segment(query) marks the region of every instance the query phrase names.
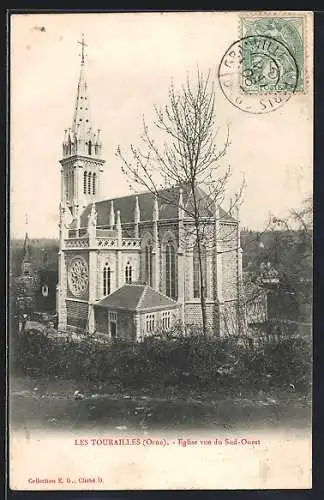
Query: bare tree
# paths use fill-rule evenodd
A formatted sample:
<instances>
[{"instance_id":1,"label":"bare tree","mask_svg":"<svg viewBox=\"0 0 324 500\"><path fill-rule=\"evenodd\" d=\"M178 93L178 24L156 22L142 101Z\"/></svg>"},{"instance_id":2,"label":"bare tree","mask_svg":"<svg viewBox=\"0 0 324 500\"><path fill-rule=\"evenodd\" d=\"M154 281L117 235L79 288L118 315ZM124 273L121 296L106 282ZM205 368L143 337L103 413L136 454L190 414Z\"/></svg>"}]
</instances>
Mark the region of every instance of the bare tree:
<instances>
[{"instance_id":1,"label":"bare tree","mask_svg":"<svg viewBox=\"0 0 324 500\"><path fill-rule=\"evenodd\" d=\"M272 303L271 321L282 319L283 296L287 296L289 300L285 302L285 313L294 317L299 316L301 306L307 311L306 305L311 302L313 258L312 251L313 226L312 215L312 198L308 197L298 209L291 209L287 217L277 217L270 213L268 224L262 232L246 234L244 240L245 254L250 260L245 266L245 279L260 287L259 289L262 295L262 289L270 291L276 302ZM259 299L253 295L252 302ZM252 289L248 282L246 289ZM307 316L305 312L303 317Z\"/></svg>"},{"instance_id":2,"label":"bare tree","mask_svg":"<svg viewBox=\"0 0 324 500\"><path fill-rule=\"evenodd\" d=\"M178 205L178 199L172 198L163 188L166 180L169 186L188 186L191 202L181 207L185 216L193 221L193 229L199 264L200 297L203 332L205 337L207 330L206 299L203 263L203 251L204 231L206 224L202 215L207 203L211 212L215 215L215 206L224 199L225 190L231 175L230 167L222 168L220 161L226 154L229 144L229 131L221 148L218 147L215 110L215 90L210 70L204 78L198 68L196 81L192 84L187 76L186 83L177 91L172 82L169 89L167 105L160 107L154 106L155 117L153 122L155 133L153 137L143 116L143 130L140 147L130 146L130 160L126 159L119 146L116 153L123 165L123 171L132 181L148 190L164 203ZM243 185L236 197L232 207L239 201ZM200 197L201 188L206 196Z\"/></svg>"}]
</instances>

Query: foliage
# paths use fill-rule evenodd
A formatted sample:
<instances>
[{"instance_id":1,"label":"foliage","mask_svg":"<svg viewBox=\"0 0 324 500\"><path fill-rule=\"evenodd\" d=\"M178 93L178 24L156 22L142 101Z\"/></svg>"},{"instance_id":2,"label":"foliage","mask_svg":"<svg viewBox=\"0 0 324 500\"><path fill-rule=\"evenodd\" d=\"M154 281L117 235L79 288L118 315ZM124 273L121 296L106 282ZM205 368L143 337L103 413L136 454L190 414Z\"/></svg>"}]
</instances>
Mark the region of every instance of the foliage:
<instances>
[{"instance_id":1,"label":"foliage","mask_svg":"<svg viewBox=\"0 0 324 500\"><path fill-rule=\"evenodd\" d=\"M215 338L205 339L198 335L174 338L148 338L140 343L132 343L122 340L106 343L100 343L90 339L80 340L49 338L34 334L21 336L14 351L13 367L18 372L23 374L61 377L66 379L87 380L99 383L114 383L119 387L158 390L164 387L185 388L207 388L235 392L272 389L288 390L292 383L295 391L309 392L310 387L311 347L310 342L302 338L292 338L273 343L260 343L253 345L244 338Z\"/></svg>"}]
</instances>

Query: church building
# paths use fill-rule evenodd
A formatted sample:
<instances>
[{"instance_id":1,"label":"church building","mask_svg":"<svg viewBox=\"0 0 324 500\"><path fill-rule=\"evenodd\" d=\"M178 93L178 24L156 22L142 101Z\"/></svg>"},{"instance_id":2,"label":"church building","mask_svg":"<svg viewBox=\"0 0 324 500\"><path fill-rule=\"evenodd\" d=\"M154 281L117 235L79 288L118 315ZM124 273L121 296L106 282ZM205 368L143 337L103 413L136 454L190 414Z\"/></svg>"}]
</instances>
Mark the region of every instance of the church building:
<instances>
[{"instance_id":1,"label":"church building","mask_svg":"<svg viewBox=\"0 0 324 500\"><path fill-rule=\"evenodd\" d=\"M200 271L197 248L193 233L193 221L184 209L192 203L189 186L185 185L164 188L156 197L150 191L102 200L102 176L105 166L100 130L95 129L90 117L89 99L82 39L82 58L72 126L65 131L62 160L60 160L61 180L59 259L59 280L57 292L58 327L62 332L67 329L105 334L112 337L130 337L138 340L160 328L170 328L174 324L200 325L202 321L200 298ZM205 240L201 242L204 274L206 310L209 329L214 336L238 332L240 327L240 301L242 277L242 258L238 212L233 215L210 203L208 196L198 187L196 196L201 208L201 214Z\"/></svg>"}]
</instances>

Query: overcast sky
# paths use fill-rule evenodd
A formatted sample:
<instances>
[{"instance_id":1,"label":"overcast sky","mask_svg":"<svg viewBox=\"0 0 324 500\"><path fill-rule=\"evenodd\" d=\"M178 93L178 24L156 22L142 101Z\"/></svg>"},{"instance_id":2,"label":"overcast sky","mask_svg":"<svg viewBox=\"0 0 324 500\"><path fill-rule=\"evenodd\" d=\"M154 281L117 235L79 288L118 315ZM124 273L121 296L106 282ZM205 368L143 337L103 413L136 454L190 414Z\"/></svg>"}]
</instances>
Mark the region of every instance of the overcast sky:
<instances>
[{"instance_id":1,"label":"overcast sky","mask_svg":"<svg viewBox=\"0 0 324 500\"><path fill-rule=\"evenodd\" d=\"M136 143L140 134L142 114L151 122L153 104L165 104L170 81L173 77L175 85L183 83L187 72L194 75L197 64L204 73L211 67L216 84L216 111L219 130L220 146L229 123L231 143L224 165L230 164L233 172L229 191L237 190L243 171L247 182L241 213L242 225L259 229L265 226L269 212L284 217L291 208L300 206L302 199L312 191L312 90L310 81L308 93L293 96L284 106L272 113L255 115L240 111L224 98L217 81L217 68L222 57L229 45L239 38L238 14L223 13L139 14L78 14L16 15L12 17L11 48L11 233L13 237L23 237L25 230L25 213L29 216L29 232L31 237L58 237L58 211L60 191L60 170L58 162L61 158L64 129L71 126L80 65L80 45L76 44L84 32L88 46L87 70L91 112L93 127L101 129L106 164L101 188L104 199L129 193L128 183L121 172L119 161L114 154L119 143L124 150L132 143ZM308 71L312 75L311 56L309 52Z\"/></svg>"}]
</instances>

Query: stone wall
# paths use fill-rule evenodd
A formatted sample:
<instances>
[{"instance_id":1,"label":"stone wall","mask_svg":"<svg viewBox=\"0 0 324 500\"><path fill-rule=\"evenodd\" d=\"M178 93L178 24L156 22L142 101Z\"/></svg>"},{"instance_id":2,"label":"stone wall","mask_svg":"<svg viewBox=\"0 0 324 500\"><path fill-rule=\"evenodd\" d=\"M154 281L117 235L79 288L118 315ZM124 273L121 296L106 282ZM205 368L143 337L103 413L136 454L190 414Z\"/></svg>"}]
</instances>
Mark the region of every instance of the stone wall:
<instances>
[{"instance_id":1,"label":"stone wall","mask_svg":"<svg viewBox=\"0 0 324 500\"><path fill-rule=\"evenodd\" d=\"M193 324L197 325L202 326L202 316L201 305L200 300L196 302L186 303L185 306L185 320L188 325ZM207 325L209 329L214 330L215 324L215 307L214 303L206 303Z\"/></svg>"},{"instance_id":2,"label":"stone wall","mask_svg":"<svg viewBox=\"0 0 324 500\"><path fill-rule=\"evenodd\" d=\"M239 243L237 237L237 224L221 224L220 229L220 245L222 269L222 276L223 282L222 289L223 299L225 302L231 300L238 300L238 257Z\"/></svg>"}]
</instances>

